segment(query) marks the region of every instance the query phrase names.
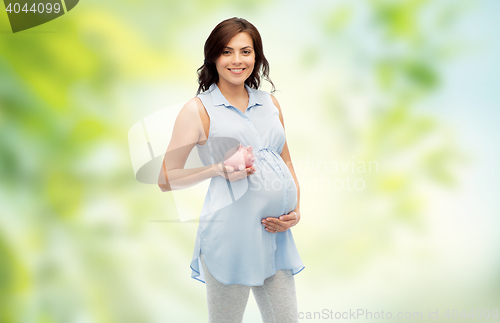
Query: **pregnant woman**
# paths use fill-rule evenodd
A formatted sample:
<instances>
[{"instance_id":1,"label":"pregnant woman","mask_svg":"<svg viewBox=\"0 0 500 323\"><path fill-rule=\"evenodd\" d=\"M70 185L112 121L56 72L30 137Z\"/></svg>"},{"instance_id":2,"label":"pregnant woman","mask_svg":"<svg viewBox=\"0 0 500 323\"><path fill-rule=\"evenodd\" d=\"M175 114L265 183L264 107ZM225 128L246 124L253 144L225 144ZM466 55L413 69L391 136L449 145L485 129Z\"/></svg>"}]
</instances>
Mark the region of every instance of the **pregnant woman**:
<instances>
[{"instance_id":1,"label":"pregnant woman","mask_svg":"<svg viewBox=\"0 0 500 323\"><path fill-rule=\"evenodd\" d=\"M228 323L242 322L245 309L251 288L254 295L264 322L298 322L294 275L300 272L304 267L295 245L291 230L300 220L299 201L299 185L292 164L286 141L282 112L279 103L273 95L259 89L262 75L274 86L268 77L269 65L264 55L262 41L258 30L244 18L230 18L218 24L207 39L204 47L205 63L198 71L199 86L197 96L186 103L177 117L170 142L165 155L159 177L159 185L163 192L189 187L206 179L212 179L204 202L191 263L192 277L206 284L209 322ZM241 171L223 164L226 153L240 144L253 147L255 158L254 165ZM205 167L184 169L187 158L195 145Z\"/></svg>"}]
</instances>

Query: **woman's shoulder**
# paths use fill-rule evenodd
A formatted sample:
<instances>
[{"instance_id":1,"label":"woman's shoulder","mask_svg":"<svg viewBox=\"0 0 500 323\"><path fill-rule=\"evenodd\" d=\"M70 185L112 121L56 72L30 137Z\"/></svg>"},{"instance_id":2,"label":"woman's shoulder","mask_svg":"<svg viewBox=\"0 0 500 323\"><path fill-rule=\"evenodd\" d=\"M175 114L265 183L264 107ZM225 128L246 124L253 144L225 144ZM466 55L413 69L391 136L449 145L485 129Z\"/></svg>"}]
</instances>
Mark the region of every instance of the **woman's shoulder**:
<instances>
[{"instance_id":1,"label":"woman's shoulder","mask_svg":"<svg viewBox=\"0 0 500 323\"><path fill-rule=\"evenodd\" d=\"M277 110L280 121L284 120L283 119L282 110L279 103L277 99L274 95L269 92L261 90L255 90L258 91L262 102L265 103L269 104L269 106L273 107Z\"/></svg>"},{"instance_id":2,"label":"woman's shoulder","mask_svg":"<svg viewBox=\"0 0 500 323\"><path fill-rule=\"evenodd\" d=\"M197 111L198 111L200 105L202 106L201 100L196 96L188 100L184 105L181 110L182 111L187 114L192 114Z\"/></svg>"},{"instance_id":3,"label":"woman's shoulder","mask_svg":"<svg viewBox=\"0 0 500 323\"><path fill-rule=\"evenodd\" d=\"M259 99L263 102L271 103L279 109L277 110L281 110L279 105L278 101L274 95L267 91L259 89L252 89L257 98L258 99Z\"/></svg>"},{"instance_id":4,"label":"woman's shoulder","mask_svg":"<svg viewBox=\"0 0 500 323\"><path fill-rule=\"evenodd\" d=\"M196 96L187 101L184 106L183 109L185 109L187 113L193 116L199 115L203 118L208 115L205 107L201 99L197 96Z\"/></svg>"},{"instance_id":5,"label":"woman's shoulder","mask_svg":"<svg viewBox=\"0 0 500 323\"><path fill-rule=\"evenodd\" d=\"M196 97L203 96L210 94L214 89L215 85L215 83L212 83L211 85L206 88L206 90L201 89L198 91L200 91L196 96Z\"/></svg>"},{"instance_id":6,"label":"woman's shoulder","mask_svg":"<svg viewBox=\"0 0 500 323\"><path fill-rule=\"evenodd\" d=\"M199 116L203 119L207 116L207 113L203 104L199 97L193 97L184 104L179 113L179 114L178 118L182 118L194 120Z\"/></svg>"},{"instance_id":7,"label":"woman's shoulder","mask_svg":"<svg viewBox=\"0 0 500 323\"><path fill-rule=\"evenodd\" d=\"M253 93L256 97L258 101L267 102L269 102L272 98L274 96L267 91L259 89L254 89L252 88Z\"/></svg>"}]
</instances>

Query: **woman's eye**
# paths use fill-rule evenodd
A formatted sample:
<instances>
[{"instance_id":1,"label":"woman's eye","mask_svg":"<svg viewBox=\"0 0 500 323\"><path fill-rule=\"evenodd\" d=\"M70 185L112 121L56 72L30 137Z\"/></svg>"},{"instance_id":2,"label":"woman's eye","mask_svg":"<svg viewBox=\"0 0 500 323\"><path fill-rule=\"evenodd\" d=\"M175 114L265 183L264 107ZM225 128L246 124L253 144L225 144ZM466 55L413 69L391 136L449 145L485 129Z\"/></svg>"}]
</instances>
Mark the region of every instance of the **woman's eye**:
<instances>
[{"instance_id":1,"label":"woman's eye","mask_svg":"<svg viewBox=\"0 0 500 323\"><path fill-rule=\"evenodd\" d=\"M224 51L221 53L225 54L229 54L231 52L229 51ZM245 54L251 54L251 51L244 51Z\"/></svg>"}]
</instances>

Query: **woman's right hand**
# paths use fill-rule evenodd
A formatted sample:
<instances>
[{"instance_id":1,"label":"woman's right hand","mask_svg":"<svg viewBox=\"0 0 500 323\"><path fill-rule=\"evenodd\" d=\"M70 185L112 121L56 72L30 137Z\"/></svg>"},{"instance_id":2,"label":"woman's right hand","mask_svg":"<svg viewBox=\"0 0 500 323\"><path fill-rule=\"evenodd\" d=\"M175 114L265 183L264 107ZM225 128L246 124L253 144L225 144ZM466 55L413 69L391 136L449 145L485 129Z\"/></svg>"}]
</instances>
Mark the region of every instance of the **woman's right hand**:
<instances>
[{"instance_id":1,"label":"woman's right hand","mask_svg":"<svg viewBox=\"0 0 500 323\"><path fill-rule=\"evenodd\" d=\"M234 168L230 166L225 166L223 162L221 162L217 164L216 163L215 168L216 172L218 176L221 176L227 179L231 182L244 178L254 173L256 169L255 168L254 166L247 168L246 169L241 171L237 170L234 170Z\"/></svg>"}]
</instances>

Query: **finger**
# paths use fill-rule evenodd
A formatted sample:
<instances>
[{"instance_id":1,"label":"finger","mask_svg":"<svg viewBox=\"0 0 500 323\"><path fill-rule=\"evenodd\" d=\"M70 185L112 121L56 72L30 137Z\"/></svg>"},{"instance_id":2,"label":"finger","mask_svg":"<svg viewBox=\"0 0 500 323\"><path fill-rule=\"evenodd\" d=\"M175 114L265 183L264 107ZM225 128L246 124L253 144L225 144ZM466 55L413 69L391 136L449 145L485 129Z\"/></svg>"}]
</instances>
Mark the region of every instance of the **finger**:
<instances>
[{"instance_id":1,"label":"finger","mask_svg":"<svg viewBox=\"0 0 500 323\"><path fill-rule=\"evenodd\" d=\"M278 230L282 229L286 228L285 227L282 222L268 222L263 224L269 228L273 231L277 228Z\"/></svg>"},{"instance_id":2,"label":"finger","mask_svg":"<svg viewBox=\"0 0 500 323\"><path fill-rule=\"evenodd\" d=\"M227 177L234 176L234 172L228 168L224 168L223 170L224 172L227 176Z\"/></svg>"},{"instance_id":3,"label":"finger","mask_svg":"<svg viewBox=\"0 0 500 323\"><path fill-rule=\"evenodd\" d=\"M262 224L266 227L266 230L270 232L274 232L277 228L279 233L280 232L285 231L291 227L292 227L292 221L287 221L285 222L277 220L279 221L277 222L265 221L265 218L263 222L262 220Z\"/></svg>"},{"instance_id":4,"label":"finger","mask_svg":"<svg viewBox=\"0 0 500 323\"><path fill-rule=\"evenodd\" d=\"M269 227L264 228L267 229L265 230L271 233L274 233L278 231L279 233L279 231L283 231L284 230L280 230L275 227L273 227L269 226Z\"/></svg>"},{"instance_id":5,"label":"finger","mask_svg":"<svg viewBox=\"0 0 500 323\"><path fill-rule=\"evenodd\" d=\"M285 221L296 220L298 217L297 213L294 211L291 212L286 215L283 215L278 218L282 221Z\"/></svg>"},{"instance_id":6,"label":"finger","mask_svg":"<svg viewBox=\"0 0 500 323\"><path fill-rule=\"evenodd\" d=\"M275 230L274 227L275 229L275 224L265 220L266 219L263 219L262 224L264 226L266 230L270 231L270 232Z\"/></svg>"},{"instance_id":7,"label":"finger","mask_svg":"<svg viewBox=\"0 0 500 323\"><path fill-rule=\"evenodd\" d=\"M272 230L274 233L277 229L278 232L285 231L285 228L282 226L274 226L274 228L272 228Z\"/></svg>"},{"instance_id":8,"label":"finger","mask_svg":"<svg viewBox=\"0 0 500 323\"><path fill-rule=\"evenodd\" d=\"M272 218L268 218L266 219L269 223L278 224L282 221L280 219L271 217Z\"/></svg>"}]
</instances>

